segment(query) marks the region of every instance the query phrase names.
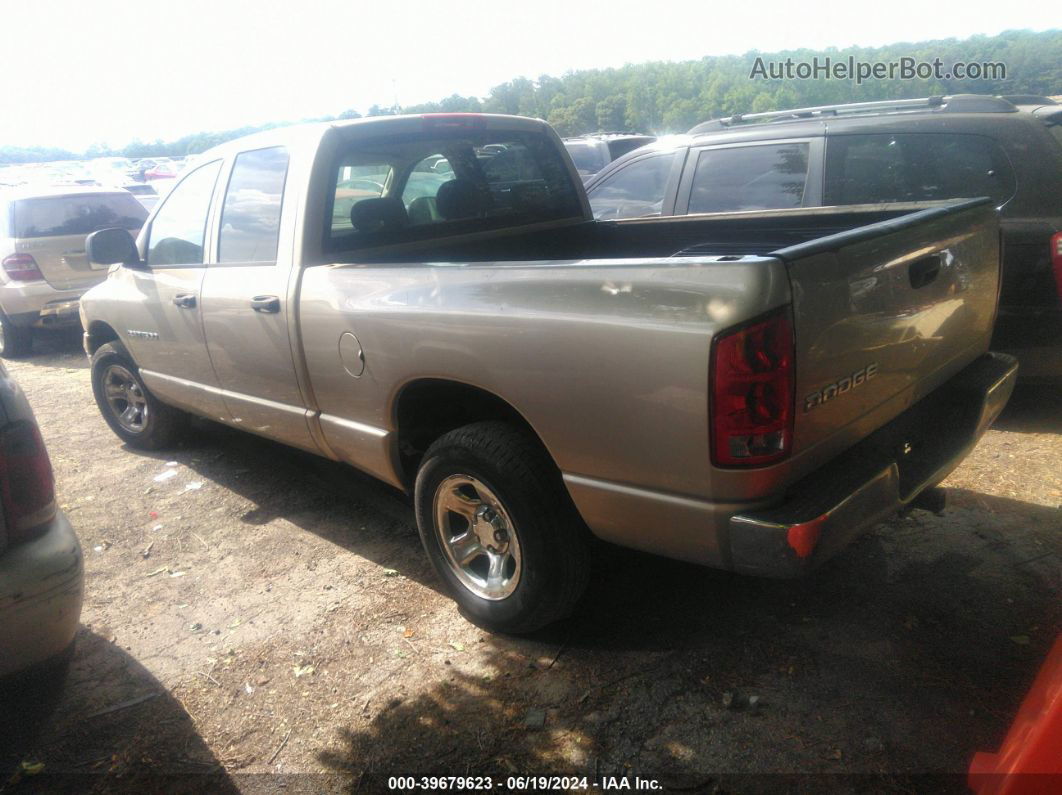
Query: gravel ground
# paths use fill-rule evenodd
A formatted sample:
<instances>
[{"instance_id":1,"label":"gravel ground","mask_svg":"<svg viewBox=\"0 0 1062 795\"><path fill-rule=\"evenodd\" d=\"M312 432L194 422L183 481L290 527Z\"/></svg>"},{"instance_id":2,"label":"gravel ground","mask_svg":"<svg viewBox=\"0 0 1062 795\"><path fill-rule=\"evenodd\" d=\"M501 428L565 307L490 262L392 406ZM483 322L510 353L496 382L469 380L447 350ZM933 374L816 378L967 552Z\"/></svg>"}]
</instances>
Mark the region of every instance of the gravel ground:
<instances>
[{"instance_id":1,"label":"gravel ground","mask_svg":"<svg viewBox=\"0 0 1062 795\"><path fill-rule=\"evenodd\" d=\"M11 788L83 791L382 791L392 775L512 775L639 776L682 791L862 790L923 791L928 786L960 791L972 752L997 747L1062 622L1062 403L1057 392L1022 390L965 464L947 482L950 509L941 517L919 511L881 525L804 582L757 580L607 549L578 615L529 639L489 635L464 620L438 586L418 544L410 503L403 495L349 470L213 424L200 423L177 450L155 455L124 448L103 422L92 400L87 364L74 338L43 339L33 359L7 363L34 406L55 467L61 504L79 533L86 555L87 594L75 653L61 689L42 684L3 695L0 784L23 762L42 762L45 770Z\"/></svg>"}]
</instances>

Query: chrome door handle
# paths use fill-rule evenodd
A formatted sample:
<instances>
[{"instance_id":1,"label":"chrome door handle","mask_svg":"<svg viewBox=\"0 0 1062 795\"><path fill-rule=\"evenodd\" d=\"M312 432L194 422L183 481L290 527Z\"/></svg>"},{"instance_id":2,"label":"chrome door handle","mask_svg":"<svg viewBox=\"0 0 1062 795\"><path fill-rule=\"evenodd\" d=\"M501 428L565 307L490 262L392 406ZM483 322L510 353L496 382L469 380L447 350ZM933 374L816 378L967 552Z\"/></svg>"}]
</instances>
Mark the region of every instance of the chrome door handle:
<instances>
[{"instance_id":1,"label":"chrome door handle","mask_svg":"<svg viewBox=\"0 0 1062 795\"><path fill-rule=\"evenodd\" d=\"M184 308L195 308L196 304L196 294L178 294L172 300L174 305Z\"/></svg>"},{"instance_id":2,"label":"chrome door handle","mask_svg":"<svg viewBox=\"0 0 1062 795\"><path fill-rule=\"evenodd\" d=\"M262 313L278 313L280 310L280 301L279 297L270 295L260 295L252 298L250 304L251 307L254 311Z\"/></svg>"}]
</instances>

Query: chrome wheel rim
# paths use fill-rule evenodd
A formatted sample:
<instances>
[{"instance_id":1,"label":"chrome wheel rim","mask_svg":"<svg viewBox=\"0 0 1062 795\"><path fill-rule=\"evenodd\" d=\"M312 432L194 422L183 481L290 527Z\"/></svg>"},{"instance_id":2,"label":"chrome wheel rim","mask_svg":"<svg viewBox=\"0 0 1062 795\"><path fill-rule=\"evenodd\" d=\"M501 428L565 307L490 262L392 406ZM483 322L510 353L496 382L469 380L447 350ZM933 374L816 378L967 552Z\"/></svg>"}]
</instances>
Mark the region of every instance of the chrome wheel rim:
<instances>
[{"instance_id":1,"label":"chrome wheel rim","mask_svg":"<svg viewBox=\"0 0 1062 795\"><path fill-rule=\"evenodd\" d=\"M501 600L511 595L519 584L522 568L522 559L519 539L510 517L499 499L484 483L469 475L455 474L444 479L436 489L434 500L434 524L446 560L452 572L467 590L486 600Z\"/></svg>"},{"instance_id":2,"label":"chrome wheel rim","mask_svg":"<svg viewBox=\"0 0 1062 795\"><path fill-rule=\"evenodd\" d=\"M128 369L121 365L113 364L106 368L102 377L103 390L105 398L113 416L122 428L132 433L140 433L144 431L149 418L149 409L143 387Z\"/></svg>"}]
</instances>

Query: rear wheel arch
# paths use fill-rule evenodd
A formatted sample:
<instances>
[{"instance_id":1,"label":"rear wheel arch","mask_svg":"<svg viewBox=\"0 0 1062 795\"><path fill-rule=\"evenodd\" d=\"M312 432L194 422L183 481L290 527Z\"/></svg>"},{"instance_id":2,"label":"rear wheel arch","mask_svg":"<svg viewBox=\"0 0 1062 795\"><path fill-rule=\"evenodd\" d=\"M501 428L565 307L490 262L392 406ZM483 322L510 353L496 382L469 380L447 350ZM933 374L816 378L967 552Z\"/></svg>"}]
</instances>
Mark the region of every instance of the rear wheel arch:
<instances>
[{"instance_id":1,"label":"rear wheel arch","mask_svg":"<svg viewBox=\"0 0 1062 795\"><path fill-rule=\"evenodd\" d=\"M398 391L392 403L393 426L397 429L397 457L398 473L407 487L412 488L420 462L428 448L439 438L450 431L473 423L494 420L503 421L520 428L533 437L556 467L556 462L541 436L527 418L507 400L486 389L453 379L424 378L407 382Z\"/></svg>"}]
</instances>

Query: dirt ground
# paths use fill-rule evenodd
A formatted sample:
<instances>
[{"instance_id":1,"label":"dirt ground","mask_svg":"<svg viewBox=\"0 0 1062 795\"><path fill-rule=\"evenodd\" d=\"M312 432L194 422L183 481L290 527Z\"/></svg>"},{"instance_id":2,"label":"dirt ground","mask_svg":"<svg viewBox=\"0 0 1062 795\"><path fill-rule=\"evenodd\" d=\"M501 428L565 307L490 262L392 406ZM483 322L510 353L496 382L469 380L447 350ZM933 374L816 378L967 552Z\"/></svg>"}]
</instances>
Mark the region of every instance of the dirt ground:
<instances>
[{"instance_id":1,"label":"dirt ground","mask_svg":"<svg viewBox=\"0 0 1062 795\"><path fill-rule=\"evenodd\" d=\"M804 582L756 580L628 553L603 550L588 594L576 617L527 639L491 635L466 622L440 590L420 547L407 498L357 473L223 427L202 423L174 452L148 454L124 448L104 424L92 400L86 359L72 337L43 340L33 358L8 364L34 406L55 467L61 504L80 535L87 565L86 598L75 652L63 688L19 691L0 710L13 736L0 750L0 786L24 762L43 762L44 772L9 786L16 791L385 791L391 775L491 775L499 792L509 775L639 776L680 791L961 790L972 752L997 747L1062 622L1062 401L1056 391L1023 390L965 464L947 482L950 509L941 517L919 511L881 525Z\"/></svg>"}]
</instances>

